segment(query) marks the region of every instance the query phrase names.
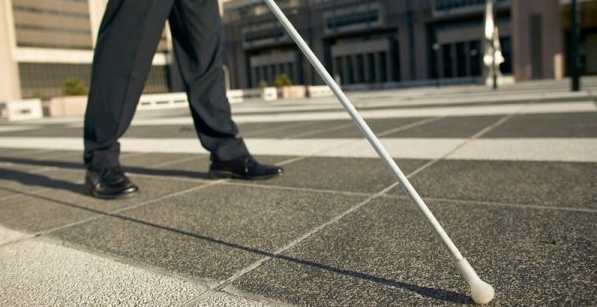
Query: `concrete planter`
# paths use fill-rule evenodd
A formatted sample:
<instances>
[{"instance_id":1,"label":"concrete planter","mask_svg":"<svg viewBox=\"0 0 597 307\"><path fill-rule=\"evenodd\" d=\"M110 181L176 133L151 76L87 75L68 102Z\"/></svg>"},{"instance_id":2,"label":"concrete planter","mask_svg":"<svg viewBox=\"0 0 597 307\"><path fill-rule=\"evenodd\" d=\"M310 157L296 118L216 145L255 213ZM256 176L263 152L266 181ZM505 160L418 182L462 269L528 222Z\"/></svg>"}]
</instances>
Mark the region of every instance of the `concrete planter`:
<instances>
[{"instance_id":1,"label":"concrete planter","mask_svg":"<svg viewBox=\"0 0 597 307\"><path fill-rule=\"evenodd\" d=\"M278 89L278 96L282 98L302 98L306 97L307 90L305 86L301 85L295 85L293 86L286 86L279 88Z\"/></svg>"},{"instance_id":2,"label":"concrete planter","mask_svg":"<svg viewBox=\"0 0 597 307\"><path fill-rule=\"evenodd\" d=\"M43 102L43 106L44 116L51 117L83 116L85 112L86 108L87 100L87 96L63 96L61 97L55 97Z\"/></svg>"},{"instance_id":3,"label":"concrete planter","mask_svg":"<svg viewBox=\"0 0 597 307\"><path fill-rule=\"evenodd\" d=\"M38 119L43 117L42 108L42 103L40 99L27 99L23 100L18 100L6 101L0 102L0 118L6 118L10 121L26 120L33 119Z\"/></svg>"}]
</instances>

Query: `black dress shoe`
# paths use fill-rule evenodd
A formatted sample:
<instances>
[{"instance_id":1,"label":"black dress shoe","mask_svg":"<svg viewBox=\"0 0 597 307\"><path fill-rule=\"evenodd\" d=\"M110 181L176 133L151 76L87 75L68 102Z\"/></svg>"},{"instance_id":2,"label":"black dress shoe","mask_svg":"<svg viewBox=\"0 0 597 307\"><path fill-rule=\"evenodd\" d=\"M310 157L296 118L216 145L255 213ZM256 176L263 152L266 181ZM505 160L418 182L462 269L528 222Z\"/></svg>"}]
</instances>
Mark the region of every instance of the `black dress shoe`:
<instances>
[{"instance_id":1,"label":"black dress shoe","mask_svg":"<svg viewBox=\"0 0 597 307\"><path fill-rule=\"evenodd\" d=\"M260 164L250 156L236 159L229 161L222 161L212 158L209 171L210 176L215 179L227 178L251 180L260 180L267 179L282 175L283 171L282 167Z\"/></svg>"},{"instance_id":2,"label":"black dress shoe","mask_svg":"<svg viewBox=\"0 0 597 307\"><path fill-rule=\"evenodd\" d=\"M91 190L92 195L98 198L111 199L121 198L131 196L140 190L135 184L133 184L120 167L111 167L98 172L88 170L85 179L85 183Z\"/></svg>"}]
</instances>

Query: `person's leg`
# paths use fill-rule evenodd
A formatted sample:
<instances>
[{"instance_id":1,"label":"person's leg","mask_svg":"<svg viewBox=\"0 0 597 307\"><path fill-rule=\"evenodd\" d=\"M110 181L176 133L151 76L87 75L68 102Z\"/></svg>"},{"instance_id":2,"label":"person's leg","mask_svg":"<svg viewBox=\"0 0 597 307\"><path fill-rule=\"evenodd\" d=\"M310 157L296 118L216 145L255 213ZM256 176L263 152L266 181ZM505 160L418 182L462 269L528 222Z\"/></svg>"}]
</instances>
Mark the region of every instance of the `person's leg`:
<instances>
[{"instance_id":1,"label":"person's leg","mask_svg":"<svg viewBox=\"0 0 597 307\"><path fill-rule=\"evenodd\" d=\"M89 95L84 124L84 160L87 170L85 182L94 196L102 198L118 198L132 195L138 191L138 187L131 182L121 169L119 160L120 150L118 139L125 133L132 119L150 69L154 55L174 0L109 0L99 31L97 44L95 49Z\"/></svg>"},{"instance_id":2,"label":"person's leg","mask_svg":"<svg viewBox=\"0 0 597 307\"><path fill-rule=\"evenodd\" d=\"M187 92L191 111L197 133L202 145L209 151L218 155L218 148L225 144L229 148L225 151L228 156L219 158L234 158L248 154L241 140L237 139L238 129L231 117L230 107L226 95L221 48L221 39L222 29L218 6L218 2L213 0L176 0L169 21L172 34L174 51Z\"/></svg>"},{"instance_id":3,"label":"person's leg","mask_svg":"<svg viewBox=\"0 0 597 307\"><path fill-rule=\"evenodd\" d=\"M119 157L120 147L118 141L130 125L151 66L151 63L172 6L173 0L109 0L99 31L95 49L89 95L84 124L84 161L88 170L99 171L104 169L119 166Z\"/></svg>"},{"instance_id":4,"label":"person's leg","mask_svg":"<svg viewBox=\"0 0 597 307\"><path fill-rule=\"evenodd\" d=\"M173 41L174 50L188 96L190 109L194 122L196 131L201 143L211 154L210 174L215 177L230 177L248 179L263 179L279 175L284 171L279 167L259 164L251 156L242 139L237 136L239 130L231 117L230 105L226 95L222 55L222 27L218 7L218 1L212 0L175 0L169 20Z\"/></svg>"}]
</instances>

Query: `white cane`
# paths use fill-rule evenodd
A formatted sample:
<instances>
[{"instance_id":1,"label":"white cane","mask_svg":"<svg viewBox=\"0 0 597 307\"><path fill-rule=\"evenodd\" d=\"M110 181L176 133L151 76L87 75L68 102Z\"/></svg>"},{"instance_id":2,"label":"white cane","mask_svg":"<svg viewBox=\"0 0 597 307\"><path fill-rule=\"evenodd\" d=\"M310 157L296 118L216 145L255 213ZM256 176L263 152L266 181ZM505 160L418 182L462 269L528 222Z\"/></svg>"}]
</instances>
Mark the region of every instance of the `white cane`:
<instances>
[{"instance_id":1,"label":"white cane","mask_svg":"<svg viewBox=\"0 0 597 307\"><path fill-rule=\"evenodd\" d=\"M362 118L349 100L297 31L278 6L273 0L264 0L273 13L292 38L315 69L342 104L362 132L378 154L384 161L394 174L400 183L406 190L431 225L443 244L448 249L456 263L457 268L470 286L471 296L475 303L480 304L486 304L492 300L494 296L494 290L492 286L480 279L474 270L465 258L460 253L443 228L434 216L400 169L372 131Z\"/></svg>"}]
</instances>

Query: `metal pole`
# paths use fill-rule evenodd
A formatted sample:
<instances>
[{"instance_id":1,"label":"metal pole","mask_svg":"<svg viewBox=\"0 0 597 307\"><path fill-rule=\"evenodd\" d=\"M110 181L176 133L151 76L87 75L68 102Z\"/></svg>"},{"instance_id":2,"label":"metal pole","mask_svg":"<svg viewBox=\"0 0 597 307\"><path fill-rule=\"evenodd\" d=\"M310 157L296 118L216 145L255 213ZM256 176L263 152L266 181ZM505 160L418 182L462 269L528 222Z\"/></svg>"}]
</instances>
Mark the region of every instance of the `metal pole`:
<instances>
[{"instance_id":1,"label":"metal pole","mask_svg":"<svg viewBox=\"0 0 597 307\"><path fill-rule=\"evenodd\" d=\"M498 88L497 81L497 72L496 53L496 49L497 47L495 42L496 36L497 18L497 10L496 5L497 7L497 3L495 0L491 0L493 1L492 9L493 13L493 21L494 27L492 35L492 68L493 88L494 90Z\"/></svg>"},{"instance_id":2,"label":"metal pole","mask_svg":"<svg viewBox=\"0 0 597 307\"><path fill-rule=\"evenodd\" d=\"M440 61L441 61L440 57L440 53L439 53L441 45L439 43L435 43L432 45L432 49L434 50L435 61L436 71L436 87L439 88L440 86L440 76L441 72Z\"/></svg>"},{"instance_id":3,"label":"metal pole","mask_svg":"<svg viewBox=\"0 0 597 307\"><path fill-rule=\"evenodd\" d=\"M579 15L578 9L577 0L572 0L571 5L571 51L571 61L570 59L571 67L571 91L580 91L580 73L579 40Z\"/></svg>"}]
</instances>

